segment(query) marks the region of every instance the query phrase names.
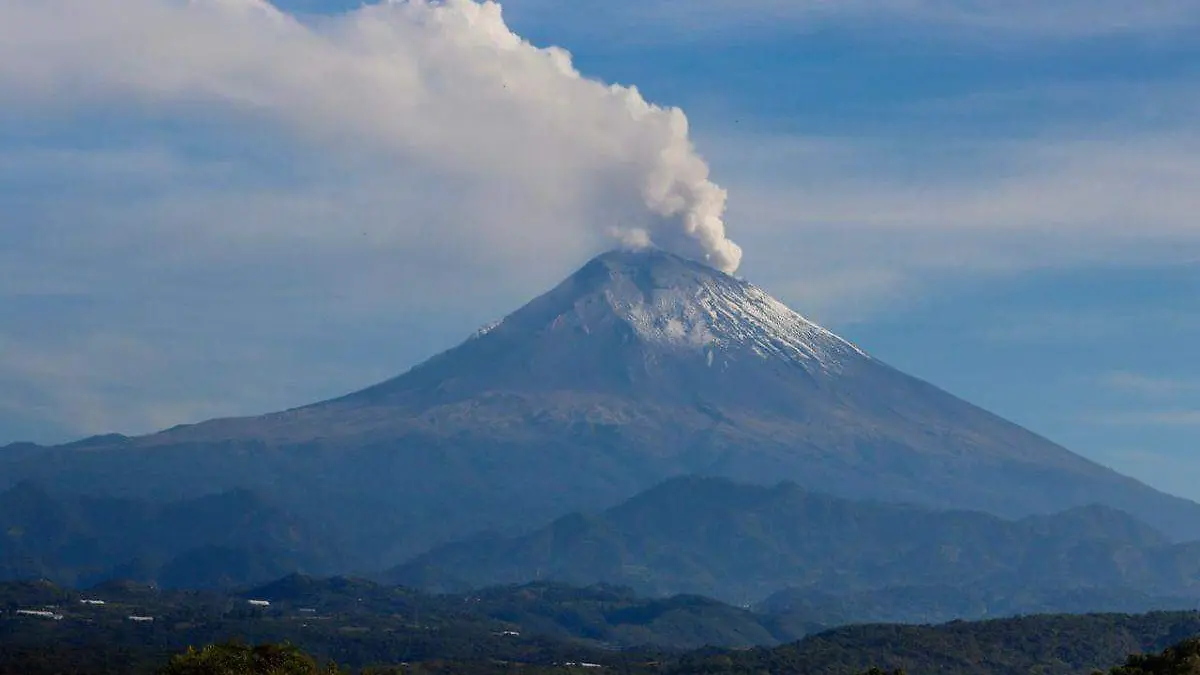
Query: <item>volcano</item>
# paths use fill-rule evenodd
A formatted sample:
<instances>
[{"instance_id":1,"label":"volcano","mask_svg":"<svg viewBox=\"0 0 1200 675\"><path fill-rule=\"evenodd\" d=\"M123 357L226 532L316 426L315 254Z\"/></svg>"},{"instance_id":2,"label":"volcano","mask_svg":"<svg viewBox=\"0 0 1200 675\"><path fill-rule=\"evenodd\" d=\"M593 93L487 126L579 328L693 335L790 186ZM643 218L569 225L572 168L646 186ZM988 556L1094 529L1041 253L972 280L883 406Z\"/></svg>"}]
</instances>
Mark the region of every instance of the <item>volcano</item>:
<instances>
[{"instance_id":1,"label":"volcano","mask_svg":"<svg viewBox=\"0 0 1200 675\"><path fill-rule=\"evenodd\" d=\"M708 475L767 485L783 480L836 496L982 511L1013 518L1101 503L1125 511L1178 539L1200 538L1200 505L1155 491L881 362L850 342L810 322L752 284L658 249L609 252L592 260L555 288L455 347L393 379L334 400L259 417L209 421L138 438L104 437L57 448L0 453L5 480L38 479L71 489L166 499L240 487L261 491L344 532L372 565L390 562L473 532L527 530L568 511L606 508L673 475Z\"/></svg>"}]
</instances>

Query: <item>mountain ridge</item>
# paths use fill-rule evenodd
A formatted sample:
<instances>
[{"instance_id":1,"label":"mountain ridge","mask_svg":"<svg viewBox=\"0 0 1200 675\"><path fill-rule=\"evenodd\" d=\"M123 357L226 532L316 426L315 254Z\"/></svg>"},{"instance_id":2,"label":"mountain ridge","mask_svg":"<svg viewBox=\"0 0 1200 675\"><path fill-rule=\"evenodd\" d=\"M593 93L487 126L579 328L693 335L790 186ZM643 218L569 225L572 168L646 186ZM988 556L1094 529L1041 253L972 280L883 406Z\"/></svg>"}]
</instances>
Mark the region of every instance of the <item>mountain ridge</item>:
<instances>
[{"instance_id":1,"label":"mountain ridge","mask_svg":"<svg viewBox=\"0 0 1200 675\"><path fill-rule=\"evenodd\" d=\"M544 579L578 585L601 583L623 585L649 595L700 594L735 603L756 602L787 588L846 596L911 587L946 587L948 598L968 589L998 598L1034 590L1121 589L1162 597L1177 596L1200 604L1200 543L1174 545L1166 536L1126 514L1101 506L1077 508L1057 514L1013 521L971 511L937 511L926 508L869 501L851 501L806 490L791 482L768 487L737 484L720 478L674 478L599 514L570 514L528 534L512 538L490 537L441 546L387 574L388 581L438 590L455 590Z\"/></svg>"}]
</instances>

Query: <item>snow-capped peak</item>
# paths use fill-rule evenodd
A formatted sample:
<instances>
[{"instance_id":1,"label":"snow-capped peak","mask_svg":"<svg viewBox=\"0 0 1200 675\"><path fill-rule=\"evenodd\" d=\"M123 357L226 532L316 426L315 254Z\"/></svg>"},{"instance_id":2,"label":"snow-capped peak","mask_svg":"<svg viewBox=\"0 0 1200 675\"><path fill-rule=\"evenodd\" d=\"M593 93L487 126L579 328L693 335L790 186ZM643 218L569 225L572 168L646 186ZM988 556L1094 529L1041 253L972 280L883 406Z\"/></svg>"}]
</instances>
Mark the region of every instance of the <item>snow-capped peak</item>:
<instances>
[{"instance_id":1,"label":"snow-capped peak","mask_svg":"<svg viewBox=\"0 0 1200 675\"><path fill-rule=\"evenodd\" d=\"M748 357L782 360L834 371L849 357L866 357L858 347L799 315L754 285L700 264L657 249L611 251L594 259L555 289L480 335L503 329L571 330L590 335L616 320L628 325L641 342L674 352L693 352L710 366L727 364Z\"/></svg>"},{"instance_id":2,"label":"snow-capped peak","mask_svg":"<svg viewBox=\"0 0 1200 675\"><path fill-rule=\"evenodd\" d=\"M835 367L849 354L867 356L859 348L798 314L754 285L700 264L657 250L612 252L598 259L613 272L613 281L603 293L612 310L625 318L642 340L670 347L699 350L709 359L748 350L760 357L814 362L826 367Z\"/></svg>"}]
</instances>

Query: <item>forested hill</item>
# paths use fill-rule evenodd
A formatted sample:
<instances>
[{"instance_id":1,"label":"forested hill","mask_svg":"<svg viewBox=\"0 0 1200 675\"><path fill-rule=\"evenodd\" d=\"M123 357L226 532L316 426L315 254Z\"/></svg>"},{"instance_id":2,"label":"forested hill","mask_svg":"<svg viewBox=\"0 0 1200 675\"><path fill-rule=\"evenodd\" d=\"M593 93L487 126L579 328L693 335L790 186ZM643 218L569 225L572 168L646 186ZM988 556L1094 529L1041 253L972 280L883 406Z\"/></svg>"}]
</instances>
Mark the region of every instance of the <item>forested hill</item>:
<instances>
[{"instance_id":1,"label":"forested hill","mask_svg":"<svg viewBox=\"0 0 1200 675\"><path fill-rule=\"evenodd\" d=\"M666 644L693 645L712 639L740 645L782 628L750 613L700 598L640 599L621 589L544 586L501 588L464 596L434 596L347 579L323 580L294 577L241 594L165 591L129 584L108 584L81 594L44 583L0 584L0 674L136 675L154 673L174 651L237 637L252 642L289 642L317 656L357 669L373 664L425 664L434 672L463 673L528 672L526 666L553 670L557 663L593 663L602 666L586 672L690 674L709 673L803 673L807 675L853 675L874 667L906 670L909 674L952 673L959 675L1083 675L1120 665L1129 654L1155 651L1200 634L1200 612L1164 612L1141 615L1037 616L977 623L959 622L937 626L870 625L840 628L774 648L685 650L666 648ZM636 647L654 641L659 647ZM510 664L497 671L495 662Z\"/></svg>"},{"instance_id":2,"label":"forested hill","mask_svg":"<svg viewBox=\"0 0 1200 675\"><path fill-rule=\"evenodd\" d=\"M1200 634L1200 612L1177 613L1070 615L1044 615L983 622L954 622L938 626L870 625L840 628L803 639L796 643L770 649L700 652L684 655L671 672L682 674L705 673L802 673L806 675L846 675L876 668L886 671L902 670L912 675L947 673L955 675L1075 675L1108 669L1123 662L1128 655L1157 651Z\"/></svg>"},{"instance_id":3,"label":"forested hill","mask_svg":"<svg viewBox=\"0 0 1200 675\"><path fill-rule=\"evenodd\" d=\"M350 675L350 671L342 669L332 662L321 663L293 645L222 643L175 655L160 675ZM413 663L362 670L363 675L491 675L519 673L526 675L579 675L583 673L607 673L615 670L625 675L635 675L671 672L655 662L628 663L614 669L602 665L576 662L550 665L517 664L492 661L453 662L438 661L425 663ZM1200 639L1191 638L1167 648L1160 653L1130 655L1124 665L1109 670L1109 675L1200 675ZM728 672L767 672L763 671L746 671L730 662L723 665L713 663L703 672L716 674ZM860 675L906 675L902 670L887 671L873 667ZM772 675L800 675L804 670L773 670ZM1040 666L1036 666L1029 672L1044 672Z\"/></svg>"},{"instance_id":4,"label":"forested hill","mask_svg":"<svg viewBox=\"0 0 1200 675\"><path fill-rule=\"evenodd\" d=\"M0 493L0 581L46 578L60 584L84 587L112 579L133 579L162 586L195 588L240 585L272 579L297 570L320 572L336 566L338 547L328 531L316 530L247 490L235 490L169 503L111 497L59 494L25 481Z\"/></svg>"}]
</instances>

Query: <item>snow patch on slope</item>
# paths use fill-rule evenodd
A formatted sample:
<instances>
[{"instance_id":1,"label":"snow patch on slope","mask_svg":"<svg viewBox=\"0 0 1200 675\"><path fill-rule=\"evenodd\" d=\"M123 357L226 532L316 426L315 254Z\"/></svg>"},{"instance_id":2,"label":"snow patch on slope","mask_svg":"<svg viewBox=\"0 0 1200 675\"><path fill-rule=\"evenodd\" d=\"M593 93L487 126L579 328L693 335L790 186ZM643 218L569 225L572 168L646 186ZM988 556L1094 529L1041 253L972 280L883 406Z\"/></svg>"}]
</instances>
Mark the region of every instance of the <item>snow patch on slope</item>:
<instances>
[{"instance_id":1,"label":"snow patch on slope","mask_svg":"<svg viewBox=\"0 0 1200 675\"><path fill-rule=\"evenodd\" d=\"M470 339L478 339L483 337L490 333L502 324L503 320L495 320L486 324L478 329L471 335Z\"/></svg>"},{"instance_id":2,"label":"snow patch on slope","mask_svg":"<svg viewBox=\"0 0 1200 675\"><path fill-rule=\"evenodd\" d=\"M695 350L711 363L715 356L749 352L764 360L774 358L835 370L849 357L868 357L858 347L801 316L754 285L699 264L658 251L613 253L602 257L611 273L611 281L605 285L603 296L608 307L631 326L641 340L670 349Z\"/></svg>"},{"instance_id":3,"label":"snow patch on slope","mask_svg":"<svg viewBox=\"0 0 1200 675\"><path fill-rule=\"evenodd\" d=\"M818 364L825 368L836 368L847 355L866 356L860 349L829 331L807 320L753 285L730 278L694 280L690 284L654 289L647 293L628 294L608 291L605 296L613 310L624 317L642 340L669 348L698 350L711 360L713 355L748 350L763 359L777 358Z\"/></svg>"}]
</instances>

